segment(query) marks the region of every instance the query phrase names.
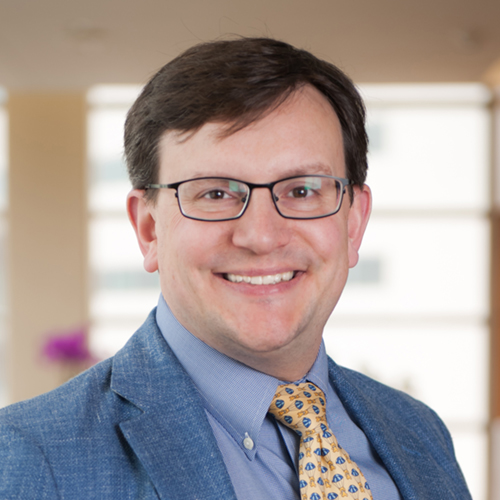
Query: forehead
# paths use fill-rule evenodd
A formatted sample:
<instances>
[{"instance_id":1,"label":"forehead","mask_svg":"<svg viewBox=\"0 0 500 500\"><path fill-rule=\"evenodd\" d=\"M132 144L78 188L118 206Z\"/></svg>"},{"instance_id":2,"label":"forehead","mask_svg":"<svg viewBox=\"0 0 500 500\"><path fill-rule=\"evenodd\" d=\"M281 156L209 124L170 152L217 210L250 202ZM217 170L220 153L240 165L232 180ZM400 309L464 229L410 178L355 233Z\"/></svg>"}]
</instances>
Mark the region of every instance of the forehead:
<instances>
[{"instance_id":1,"label":"forehead","mask_svg":"<svg viewBox=\"0 0 500 500\"><path fill-rule=\"evenodd\" d=\"M173 130L164 134L160 142L160 182L172 182L194 177L209 175L230 176L257 182L272 181L284 176L306 173L324 173L332 175L344 175L345 169L341 126L336 114L328 101L321 93L311 86L306 86L292 94L284 103L261 119L228 136L223 135L228 124L209 122L193 134L180 134Z\"/></svg>"}]
</instances>

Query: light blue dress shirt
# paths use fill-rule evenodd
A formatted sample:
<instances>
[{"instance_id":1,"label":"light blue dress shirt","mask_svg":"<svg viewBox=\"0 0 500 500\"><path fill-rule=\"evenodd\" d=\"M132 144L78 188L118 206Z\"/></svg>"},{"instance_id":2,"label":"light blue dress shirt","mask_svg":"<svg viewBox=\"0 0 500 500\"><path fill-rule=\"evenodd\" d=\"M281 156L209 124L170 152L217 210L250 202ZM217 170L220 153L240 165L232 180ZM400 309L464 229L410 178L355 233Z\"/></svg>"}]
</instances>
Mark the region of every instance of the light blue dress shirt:
<instances>
[{"instance_id":1,"label":"light blue dress shirt","mask_svg":"<svg viewBox=\"0 0 500 500\"><path fill-rule=\"evenodd\" d=\"M181 364L192 379L202 397L207 415L234 487L238 500L290 500L299 499L298 459L299 437L294 431L279 423L267 412L278 386L284 382L255 370L213 349L186 330L174 317L161 295L155 316L160 330ZM364 434L350 418L329 382L327 357L323 342L315 363L304 379L315 384L325 393L327 421L339 442L361 469L371 488L374 500L401 500L397 488Z\"/></svg>"}]
</instances>

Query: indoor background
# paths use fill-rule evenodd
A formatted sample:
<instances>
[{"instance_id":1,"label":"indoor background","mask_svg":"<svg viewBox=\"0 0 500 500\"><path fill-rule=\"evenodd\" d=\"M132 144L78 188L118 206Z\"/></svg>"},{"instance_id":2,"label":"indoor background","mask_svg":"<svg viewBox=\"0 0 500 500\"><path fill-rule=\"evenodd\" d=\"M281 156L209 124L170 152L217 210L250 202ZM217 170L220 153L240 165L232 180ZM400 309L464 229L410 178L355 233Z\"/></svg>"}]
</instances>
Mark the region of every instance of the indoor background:
<instances>
[{"instance_id":1,"label":"indoor background","mask_svg":"<svg viewBox=\"0 0 500 500\"><path fill-rule=\"evenodd\" d=\"M274 0L249 2L222 0L0 0L0 406L49 391L85 367L119 350L158 300L158 278L143 271L141 256L125 215L125 196L129 189L122 157L123 118L141 87L158 68L195 43L233 35L270 36L290 42L338 65L352 77L367 101L370 147L368 183L374 193L374 209L357 268L352 271L344 294L325 331L326 349L334 359L425 401L443 417L453 436L457 453L475 500L500 500L489 492L500 489L500 207L500 1L437 0Z\"/></svg>"}]
</instances>

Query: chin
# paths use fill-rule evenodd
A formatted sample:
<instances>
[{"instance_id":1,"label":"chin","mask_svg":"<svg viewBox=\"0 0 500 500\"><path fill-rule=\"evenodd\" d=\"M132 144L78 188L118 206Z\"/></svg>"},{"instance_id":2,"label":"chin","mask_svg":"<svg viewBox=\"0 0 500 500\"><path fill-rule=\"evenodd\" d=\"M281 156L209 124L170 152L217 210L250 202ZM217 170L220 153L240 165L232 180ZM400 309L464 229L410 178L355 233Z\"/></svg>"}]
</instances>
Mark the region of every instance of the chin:
<instances>
[{"instance_id":1,"label":"chin","mask_svg":"<svg viewBox=\"0 0 500 500\"><path fill-rule=\"evenodd\" d=\"M285 348L296 341L298 336L297 329L290 326L289 328L269 329L260 329L257 327L244 335L240 334L237 342L245 349L252 352L261 354L272 353ZM257 330L259 333L256 335Z\"/></svg>"}]
</instances>

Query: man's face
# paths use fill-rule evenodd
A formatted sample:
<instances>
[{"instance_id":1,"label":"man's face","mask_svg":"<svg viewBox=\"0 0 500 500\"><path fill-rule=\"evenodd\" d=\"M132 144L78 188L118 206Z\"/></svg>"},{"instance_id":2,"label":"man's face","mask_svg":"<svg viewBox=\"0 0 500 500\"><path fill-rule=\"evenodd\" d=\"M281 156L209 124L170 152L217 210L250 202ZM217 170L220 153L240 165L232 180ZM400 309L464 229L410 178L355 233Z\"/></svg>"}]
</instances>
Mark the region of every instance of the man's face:
<instances>
[{"instance_id":1,"label":"man's face","mask_svg":"<svg viewBox=\"0 0 500 500\"><path fill-rule=\"evenodd\" d=\"M142 191L133 191L129 197L129 213L137 232L148 272L159 270L163 296L179 322L192 333L212 347L241 362L282 379L292 380L301 377L312 365L319 349L323 327L341 295L350 268L357 263L357 252L369 214L370 196L368 189L361 191L356 188L353 206L346 193L341 210L333 216L312 220L289 220L280 216L274 207L269 189L254 189L247 211L240 219L220 222L195 221L185 218L179 211L174 190L161 189L155 204L143 201ZM168 131L161 140L159 183L170 183L198 177L213 176L229 177L255 183L266 183L296 175L321 174L346 177L341 128L336 114L323 96L311 87L306 87L291 96L283 105L262 119L227 137L219 138L224 124L208 123L189 138ZM282 282L268 285L229 281L228 275L254 278L279 274Z\"/></svg>"}]
</instances>

